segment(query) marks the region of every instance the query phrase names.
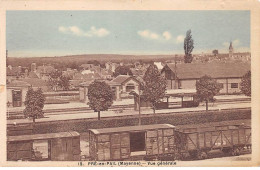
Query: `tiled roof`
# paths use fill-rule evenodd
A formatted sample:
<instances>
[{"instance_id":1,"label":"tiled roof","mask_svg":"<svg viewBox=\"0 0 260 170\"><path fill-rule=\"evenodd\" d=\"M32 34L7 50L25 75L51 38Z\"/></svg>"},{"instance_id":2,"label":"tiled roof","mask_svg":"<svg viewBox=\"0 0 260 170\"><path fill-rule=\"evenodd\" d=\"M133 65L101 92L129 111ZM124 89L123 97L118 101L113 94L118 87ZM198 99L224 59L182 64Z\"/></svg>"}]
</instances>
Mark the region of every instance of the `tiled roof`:
<instances>
[{"instance_id":1,"label":"tiled roof","mask_svg":"<svg viewBox=\"0 0 260 170\"><path fill-rule=\"evenodd\" d=\"M249 63L217 63L213 62L215 63L195 63L181 64L177 64L177 77L180 79L196 79L201 77L205 75L208 75L214 78L236 78L241 77L247 72L251 69ZM168 64L163 68L162 72L166 67L169 67L174 73L175 71L175 64Z\"/></svg>"},{"instance_id":2,"label":"tiled roof","mask_svg":"<svg viewBox=\"0 0 260 170\"><path fill-rule=\"evenodd\" d=\"M118 76L114 79L110 82L121 84L129 78L131 77L128 75L120 75Z\"/></svg>"},{"instance_id":3,"label":"tiled roof","mask_svg":"<svg viewBox=\"0 0 260 170\"><path fill-rule=\"evenodd\" d=\"M29 72L28 78L39 78L35 72Z\"/></svg>"},{"instance_id":4,"label":"tiled roof","mask_svg":"<svg viewBox=\"0 0 260 170\"><path fill-rule=\"evenodd\" d=\"M16 76L20 74L21 72L21 68L17 67L12 67L12 68L11 70L8 66L7 68L6 71L7 76Z\"/></svg>"}]
</instances>

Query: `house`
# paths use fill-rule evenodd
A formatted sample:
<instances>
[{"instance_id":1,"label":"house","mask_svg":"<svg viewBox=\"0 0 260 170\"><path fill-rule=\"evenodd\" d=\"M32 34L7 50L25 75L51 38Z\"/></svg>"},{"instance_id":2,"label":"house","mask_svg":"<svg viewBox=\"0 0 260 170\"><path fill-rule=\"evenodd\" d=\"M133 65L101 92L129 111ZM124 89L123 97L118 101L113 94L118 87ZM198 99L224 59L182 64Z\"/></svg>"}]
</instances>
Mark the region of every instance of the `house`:
<instances>
[{"instance_id":1,"label":"house","mask_svg":"<svg viewBox=\"0 0 260 170\"><path fill-rule=\"evenodd\" d=\"M36 89L41 88L43 92L45 92L50 91L51 87L49 85L47 80L45 80L37 78L25 78L21 80L25 82L27 82L34 90L38 90Z\"/></svg>"},{"instance_id":2,"label":"house","mask_svg":"<svg viewBox=\"0 0 260 170\"><path fill-rule=\"evenodd\" d=\"M88 102L88 88L91 83L95 81L93 80L87 80L89 81L85 81L79 84L79 89L80 101L86 103ZM120 84L115 83L107 81L105 81L111 88L113 92L113 100L121 100L120 89ZM99 81L103 81L105 80L101 80Z\"/></svg>"},{"instance_id":3,"label":"house","mask_svg":"<svg viewBox=\"0 0 260 170\"><path fill-rule=\"evenodd\" d=\"M240 84L242 76L250 70L250 63L218 63L199 63L177 64L168 64L162 69L161 73L167 80L167 89L196 89L196 80L205 75L208 75L216 79L218 83L220 83L222 88L219 93L225 94L229 94L240 93Z\"/></svg>"},{"instance_id":4,"label":"house","mask_svg":"<svg viewBox=\"0 0 260 170\"><path fill-rule=\"evenodd\" d=\"M100 81L105 81L111 88L113 92L113 99L116 100L121 100L125 98L131 98L134 96L129 93L133 91L135 91L138 95L139 93L139 84L140 84L137 78L130 76L124 75L120 75L111 81L107 81L103 80ZM87 97L88 91L88 89L89 85L95 80L91 80L87 81L83 81L85 82L79 84L80 101L83 102L87 103L88 101L88 95Z\"/></svg>"},{"instance_id":5,"label":"house","mask_svg":"<svg viewBox=\"0 0 260 170\"><path fill-rule=\"evenodd\" d=\"M9 106L7 107L20 107L24 106L24 103L27 91L28 91L28 86L29 88L30 84L26 82L18 80L14 80L7 84L7 103L9 103Z\"/></svg>"},{"instance_id":6,"label":"house","mask_svg":"<svg viewBox=\"0 0 260 170\"><path fill-rule=\"evenodd\" d=\"M120 64L110 62L106 62L108 63L105 63L106 70L111 70L109 71L115 72L115 70L119 65Z\"/></svg>"},{"instance_id":7,"label":"house","mask_svg":"<svg viewBox=\"0 0 260 170\"><path fill-rule=\"evenodd\" d=\"M80 67L81 70L88 70L94 67L94 64L82 64Z\"/></svg>"},{"instance_id":8,"label":"house","mask_svg":"<svg viewBox=\"0 0 260 170\"><path fill-rule=\"evenodd\" d=\"M20 77L21 77L21 71L22 71L21 67L12 67L10 64L6 69L6 74L7 78L6 76L8 82L12 82L11 81Z\"/></svg>"},{"instance_id":9,"label":"house","mask_svg":"<svg viewBox=\"0 0 260 170\"><path fill-rule=\"evenodd\" d=\"M132 95L128 94L133 91L135 91L138 95L139 93L140 83L137 78L132 76L126 75L120 75L118 76L114 79L111 81L110 82L110 83L119 84L119 88L121 96L121 98L123 98L132 97Z\"/></svg>"},{"instance_id":10,"label":"house","mask_svg":"<svg viewBox=\"0 0 260 170\"><path fill-rule=\"evenodd\" d=\"M154 62L154 65L156 65L158 69L158 70L162 70L163 66L162 62Z\"/></svg>"},{"instance_id":11,"label":"house","mask_svg":"<svg viewBox=\"0 0 260 170\"><path fill-rule=\"evenodd\" d=\"M56 70L55 68L49 65L44 65L42 66L38 66L36 72L37 76L42 79L47 80L49 79L49 75Z\"/></svg>"}]
</instances>

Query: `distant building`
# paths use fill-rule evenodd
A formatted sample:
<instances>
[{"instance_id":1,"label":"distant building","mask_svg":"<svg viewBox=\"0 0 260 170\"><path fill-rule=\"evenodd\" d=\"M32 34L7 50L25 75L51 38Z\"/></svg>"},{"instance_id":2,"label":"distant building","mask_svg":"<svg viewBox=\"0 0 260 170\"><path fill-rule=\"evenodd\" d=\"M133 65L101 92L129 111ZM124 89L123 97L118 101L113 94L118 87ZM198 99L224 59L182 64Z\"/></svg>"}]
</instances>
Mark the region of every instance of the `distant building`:
<instances>
[{"instance_id":1,"label":"distant building","mask_svg":"<svg viewBox=\"0 0 260 170\"><path fill-rule=\"evenodd\" d=\"M42 66L38 66L36 72L37 76L42 79L47 80L49 79L49 75L56 70L53 66L48 65L44 65Z\"/></svg>"},{"instance_id":2,"label":"distant building","mask_svg":"<svg viewBox=\"0 0 260 170\"><path fill-rule=\"evenodd\" d=\"M232 44L232 42L230 42L229 51L229 58L232 58L233 56L233 51L234 53L233 49L234 51Z\"/></svg>"},{"instance_id":3,"label":"distant building","mask_svg":"<svg viewBox=\"0 0 260 170\"><path fill-rule=\"evenodd\" d=\"M167 80L167 89L196 89L196 82L201 76L208 75L216 79L220 83L222 88L219 93L226 94L240 93L240 85L242 76L250 70L250 63L236 63L198 63L180 64L174 65L176 64L168 64L162 69L161 73Z\"/></svg>"},{"instance_id":4,"label":"distant building","mask_svg":"<svg viewBox=\"0 0 260 170\"><path fill-rule=\"evenodd\" d=\"M162 62L154 62L154 66L155 64L159 70L162 70L163 66Z\"/></svg>"},{"instance_id":5,"label":"distant building","mask_svg":"<svg viewBox=\"0 0 260 170\"><path fill-rule=\"evenodd\" d=\"M36 68L36 63L32 63L31 66L31 72L36 72L37 66Z\"/></svg>"},{"instance_id":6,"label":"distant building","mask_svg":"<svg viewBox=\"0 0 260 170\"><path fill-rule=\"evenodd\" d=\"M106 70L108 70L114 72L115 72L115 70L119 65L120 64L110 62L106 62L108 63L105 63Z\"/></svg>"},{"instance_id":7,"label":"distant building","mask_svg":"<svg viewBox=\"0 0 260 170\"><path fill-rule=\"evenodd\" d=\"M135 91L138 95L139 93L139 89L140 83L138 79L134 77L126 75L120 75L111 81L104 81L112 88L113 94L113 99L116 100L121 100L125 98L133 98L133 95L128 94L133 91ZM87 97L88 91L88 89L89 85L95 80L90 80L84 82L79 85L80 101L84 102L88 102L88 95ZM103 81L105 80L100 80Z\"/></svg>"},{"instance_id":8,"label":"distant building","mask_svg":"<svg viewBox=\"0 0 260 170\"><path fill-rule=\"evenodd\" d=\"M94 67L94 64L82 64L80 67L81 70L88 70Z\"/></svg>"}]
</instances>

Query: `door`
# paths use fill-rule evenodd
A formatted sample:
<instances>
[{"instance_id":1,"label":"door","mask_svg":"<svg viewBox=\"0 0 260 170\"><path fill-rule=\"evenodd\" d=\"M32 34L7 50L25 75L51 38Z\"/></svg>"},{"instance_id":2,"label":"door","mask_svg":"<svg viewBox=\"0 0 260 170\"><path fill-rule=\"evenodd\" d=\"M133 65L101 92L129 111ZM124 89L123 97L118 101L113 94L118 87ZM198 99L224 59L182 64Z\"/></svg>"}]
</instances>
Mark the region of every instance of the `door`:
<instances>
[{"instance_id":1,"label":"door","mask_svg":"<svg viewBox=\"0 0 260 170\"><path fill-rule=\"evenodd\" d=\"M22 91L20 90L13 90L12 92L12 96L13 102L12 100L13 106L14 107L21 107L22 105Z\"/></svg>"}]
</instances>

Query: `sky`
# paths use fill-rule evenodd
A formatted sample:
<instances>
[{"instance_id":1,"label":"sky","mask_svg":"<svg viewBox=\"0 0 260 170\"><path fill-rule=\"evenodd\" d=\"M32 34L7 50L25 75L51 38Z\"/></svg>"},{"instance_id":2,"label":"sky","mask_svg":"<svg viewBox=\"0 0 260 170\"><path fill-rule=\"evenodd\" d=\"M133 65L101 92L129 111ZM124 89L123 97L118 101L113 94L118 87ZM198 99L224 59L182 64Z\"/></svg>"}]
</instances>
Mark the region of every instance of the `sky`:
<instances>
[{"instance_id":1,"label":"sky","mask_svg":"<svg viewBox=\"0 0 260 170\"><path fill-rule=\"evenodd\" d=\"M184 53L183 46L186 31L190 29L194 42L194 48L193 53L208 53L217 48L220 53L228 53L228 48L230 41L232 41L235 52L246 52L250 51L250 11L7 11L6 16L6 43L9 57L32 57L55 56L86 54L180 54Z\"/></svg>"}]
</instances>

